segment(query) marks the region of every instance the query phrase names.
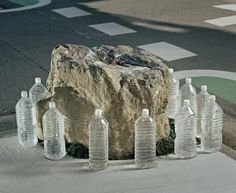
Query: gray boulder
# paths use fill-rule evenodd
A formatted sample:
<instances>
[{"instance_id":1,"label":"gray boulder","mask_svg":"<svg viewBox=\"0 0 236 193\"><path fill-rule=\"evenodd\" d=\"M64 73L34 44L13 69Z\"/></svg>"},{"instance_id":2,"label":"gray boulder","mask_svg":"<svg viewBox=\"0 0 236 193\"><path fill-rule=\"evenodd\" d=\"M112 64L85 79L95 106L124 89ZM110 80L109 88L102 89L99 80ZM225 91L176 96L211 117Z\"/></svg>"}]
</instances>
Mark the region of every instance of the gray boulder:
<instances>
[{"instance_id":1,"label":"gray boulder","mask_svg":"<svg viewBox=\"0 0 236 193\"><path fill-rule=\"evenodd\" d=\"M157 126L157 140L162 138L168 136L170 131L168 119L165 113L168 98L169 84L169 78L168 67L164 64L154 55L138 49L134 49L128 46L119 46L115 47L109 46L99 46L91 49L85 46L79 45L66 45L59 45L52 51L51 68L47 82L48 94L47 98L39 103L38 122L38 137L43 140L43 130L41 126L42 115L45 113L48 107L48 101L55 100L57 107L62 113L65 119L65 137L68 143L81 143L88 148L88 124L96 108L100 108L104 111L104 115L107 119L109 123L109 157L112 159L121 159L133 153L134 149L134 122L141 114L142 108L148 108L152 117L156 120Z\"/></svg>"}]
</instances>

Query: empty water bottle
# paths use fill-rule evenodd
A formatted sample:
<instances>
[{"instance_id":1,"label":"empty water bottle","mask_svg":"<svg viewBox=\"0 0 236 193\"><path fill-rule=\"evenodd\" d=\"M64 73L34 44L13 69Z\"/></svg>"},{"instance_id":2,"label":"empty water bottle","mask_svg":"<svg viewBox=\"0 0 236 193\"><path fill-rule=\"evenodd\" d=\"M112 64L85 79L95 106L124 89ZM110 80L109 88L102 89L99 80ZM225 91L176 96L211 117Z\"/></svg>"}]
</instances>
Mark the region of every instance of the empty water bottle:
<instances>
[{"instance_id":1,"label":"empty water bottle","mask_svg":"<svg viewBox=\"0 0 236 193\"><path fill-rule=\"evenodd\" d=\"M214 152L220 150L222 145L222 137L223 117L223 111L215 101L215 97L214 95L210 95L206 106L204 107L202 115L202 128L201 147L202 151L207 152Z\"/></svg>"},{"instance_id":2,"label":"empty water bottle","mask_svg":"<svg viewBox=\"0 0 236 193\"><path fill-rule=\"evenodd\" d=\"M16 106L16 112L17 126L18 140L21 145L25 147L31 147L36 145L38 141L37 137L36 130L33 120L33 106L32 102L28 97L28 95L26 91L22 91L21 94L21 98L18 102Z\"/></svg>"},{"instance_id":3,"label":"empty water bottle","mask_svg":"<svg viewBox=\"0 0 236 193\"><path fill-rule=\"evenodd\" d=\"M192 110L194 113L194 132L196 137L197 131L197 114L196 116L197 110L197 94L196 90L192 84L192 79L190 78L186 78L186 83L181 87L179 93L180 91L180 110L184 104L184 100L189 100L190 102L190 106Z\"/></svg>"},{"instance_id":4,"label":"empty water bottle","mask_svg":"<svg viewBox=\"0 0 236 193\"><path fill-rule=\"evenodd\" d=\"M36 79L35 77L35 83L32 88L31 88L29 92L29 96L33 103L33 104L37 104L42 98L46 97L47 91L47 90L43 84L41 82L41 78L37 77Z\"/></svg>"},{"instance_id":5,"label":"empty water bottle","mask_svg":"<svg viewBox=\"0 0 236 193\"><path fill-rule=\"evenodd\" d=\"M156 124L154 120L149 116L149 110L147 109L143 109L142 114L137 120L135 123L135 163L138 168L151 168L156 166Z\"/></svg>"},{"instance_id":6,"label":"empty water bottle","mask_svg":"<svg viewBox=\"0 0 236 193\"><path fill-rule=\"evenodd\" d=\"M36 79L35 77L35 83L32 87L29 92L29 98L32 100L33 104L33 112L34 118L33 116L35 124L37 124L36 119L37 121L38 106L37 106L39 101L45 97L46 97L47 91L47 90L43 84L41 82L41 78L37 77Z\"/></svg>"},{"instance_id":7,"label":"empty water bottle","mask_svg":"<svg viewBox=\"0 0 236 193\"><path fill-rule=\"evenodd\" d=\"M178 111L179 105L178 100L179 102L179 81L178 79L174 77L173 72L174 72L172 68L169 68L170 78L171 78L170 83L170 89L168 102L167 106L166 111L168 117L173 119L175 116L175 115Z\"/></svg>"},{"instance_id":8,"label":"empty water bottle","mask_svg":"<svg viewBox=\"0 0 236 193\"><path fill-rule=\"evenodd\" d=\"M64 129L64 122L63 115L57 110L54 102L50 102L49 105L49 109L43 116L43 120L44 140L44 156L49 159L54 160L58 160L64 157L65 155L65 148Z\"/></svg>"},{"instance_id":9,"label":"empty water bottle","mask_svg":"<svg viewBox=\"0 0 236 193\"><path fill-rule=\"evenodd\" d=\"M197 96L197 137L199 137L200 139L202 130L201 127L201 119L202 111L207 102L209 95L209 93L207 91L207 87L206 85L202 85L201 88L201 90Z\"/></svg>"},{"instance_id":10,"label":"empty water bottle","mask_svg":"<svg viewBox=\"0 0 236 193\"><path fill-rule=\"evenodd\" d=\"M92 118L89 124L89 167L94 170L100 170L105 169L108 165L108 123L104 116L102 114L102 110L100 109L96 109L95 114Z\"/></svg>"},{"instance_id":11,"label":"empty water bottle","mask_svg":"<svg viewBox=\"0 0 236 193\"><path fill-rule=\"evenodd\" d=\"M182 158L190 158L195 156L196 154L196 142L194 132L194 113L190 106L190 101L188 100L184 100L184 103L182 107L178 113L176 114L175 125L176 138L175 141L175 153L177 157Z\"/></svg>"}]
</instances>

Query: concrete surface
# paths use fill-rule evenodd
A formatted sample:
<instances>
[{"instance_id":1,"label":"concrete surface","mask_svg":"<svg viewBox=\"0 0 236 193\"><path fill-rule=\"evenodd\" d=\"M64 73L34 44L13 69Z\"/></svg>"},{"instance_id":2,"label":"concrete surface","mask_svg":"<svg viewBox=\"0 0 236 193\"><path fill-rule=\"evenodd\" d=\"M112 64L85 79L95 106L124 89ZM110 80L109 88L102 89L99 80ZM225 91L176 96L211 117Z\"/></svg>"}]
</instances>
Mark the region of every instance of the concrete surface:
<instances>
[{"instance_id":1,"label":"concrete surface","mask_svg":"<svg viewBox=\"0 0 236 193\"><path fill-rule=\"evenodd\" d=\"M58 44L68 43L81 44L92 46L103 44L109 44L113 45L126 44L136 47L157 42L166 42L197 54L198 56L165 62L176 71L184 71L192 75L199 69L212 70L207 72L217 72L228 71L220 74L226 79L225 75L230 73L230 79L235 80L236 64L236 25L232 25L221 27L204 22L208 20L236 15L235 10L218 9L215 5L236 4L236 0L180 0L176 1L170 0L81 0L41 0L43 7L22 7L16 10L0 10L0 193L26 193L31 192L38 193L58 193L63 192L92 193L96 192L101 193L140 193L173 193L236 193L236 168L235 161L220 152L213 154L199 154L196 158L189 160L175 160L171 157L159 158L159 168L144 170L137 170L134 166L132 161L111 161L109 169L99 172L89 172L87 160L72 159L68 157L58 162L54 162L44 159L41 148L23 149L17 145L16 137L7 137L16 131L15 118L15 105L19 97L21 90L28 90L33 85L34 77L41 76L44 84L50 69L50 57L52 49ZM137 31L135 33L111 36L98 32L88 26L113 22ZM92 14L81 17L66 18L52 11L56 9L68 8L69 7L76 7ZM230 128L228 136L234 136L236 118L226 118L226 126ZM236 109L228 102L225 110L231 114L236 114ZM236 158L235 151L223 145L224 151ZM233 143L232 147L235 147L234 139L225 144ZM207 71L198 72L199 76Z\"/></svg>"},{"instance_id":2,"label":"concrete surface","mask_svg":"<svg viewBox=\"0 0 236 193\"><path fill-rule=\"evenodd\" d=\"M236 176L236 165L235 161L220 152L212 154L198 154L196 158L187 160L176 160L173 156L158 158L158 168L142 170L136 169L132 160L122 161L111 161L108 168L105 171L93 172L88 169L88 160L74 159L67 157L60 161L49 161L42 156L43 150L39 147L31 149L24 149L18 146L16 141L16 137L0 138L0 193L26 193L30 192L39 193L59 193L64 192L75 193L122 193L126 192L133 193L214 193L220 193L224 192L231 193L235 193L236 186L235 182Z\"/></svg>"}]
</instances>

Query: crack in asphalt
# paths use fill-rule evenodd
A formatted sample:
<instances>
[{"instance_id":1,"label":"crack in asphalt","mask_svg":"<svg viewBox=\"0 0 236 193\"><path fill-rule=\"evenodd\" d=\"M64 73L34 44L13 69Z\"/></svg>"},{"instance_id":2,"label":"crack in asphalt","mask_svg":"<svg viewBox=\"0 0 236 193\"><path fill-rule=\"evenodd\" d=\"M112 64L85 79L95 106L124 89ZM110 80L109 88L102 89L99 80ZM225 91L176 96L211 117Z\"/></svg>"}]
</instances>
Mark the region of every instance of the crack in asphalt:
<instances>
[{"instance_id":1,"label":"crack in asphalt","mask_svg":"<svg viewBox=\"0 0 236 193\"><path fill-rule=\"evenodd\" d=\"M1 43L5 45L9 48L16 52L23 57L29 61L42 70L47 73L49 73L49 71L47 70L38 63L37 62L33 60L29 57L14 47L10 45L10 44L3 40L0 40Z\"/></svg>"}]
</instances>

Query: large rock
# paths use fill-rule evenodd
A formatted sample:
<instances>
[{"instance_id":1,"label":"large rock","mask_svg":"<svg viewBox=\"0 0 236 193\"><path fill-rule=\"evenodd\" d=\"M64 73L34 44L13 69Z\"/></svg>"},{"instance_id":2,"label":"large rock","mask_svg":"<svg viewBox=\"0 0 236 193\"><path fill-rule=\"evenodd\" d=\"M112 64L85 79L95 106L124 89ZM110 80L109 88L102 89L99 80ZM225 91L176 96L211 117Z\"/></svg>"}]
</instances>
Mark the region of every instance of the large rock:
<instances>
[{"instance_id":1,"label":"large rock","mask_svg":"<svg viewBox=\"0 0 236 193\"><path fill-rule=\"evenodd\" d=\"M156 120L157 126L157 140L164 137L168 136L170 130L168 120L165 111L168 96L169 84L169 78L168 67L161 62L156 56L141 50L136 50L127 46L119 46L115 47L109 46L103 46L95 47L91 49L85 46L77 45L59 45L52 51L51 70L47 82L47 87L49 91L47 99L40 102L38 120L40 121L43 114L47 109L49 99L55 101L58 109L62 112L65 118L65 137L68 142L73 143L80 143L88 147L88 124L96 108L100 108L104 110L104 115L107 119L109 123L109 157L112 159L121 159L133 153L134 149L134 122L140 115L143 108L148 108L152 117ZM43 139L41 123L39 123L38 128L39 134L39 138Z\"/></svg>"}]
</instances>

